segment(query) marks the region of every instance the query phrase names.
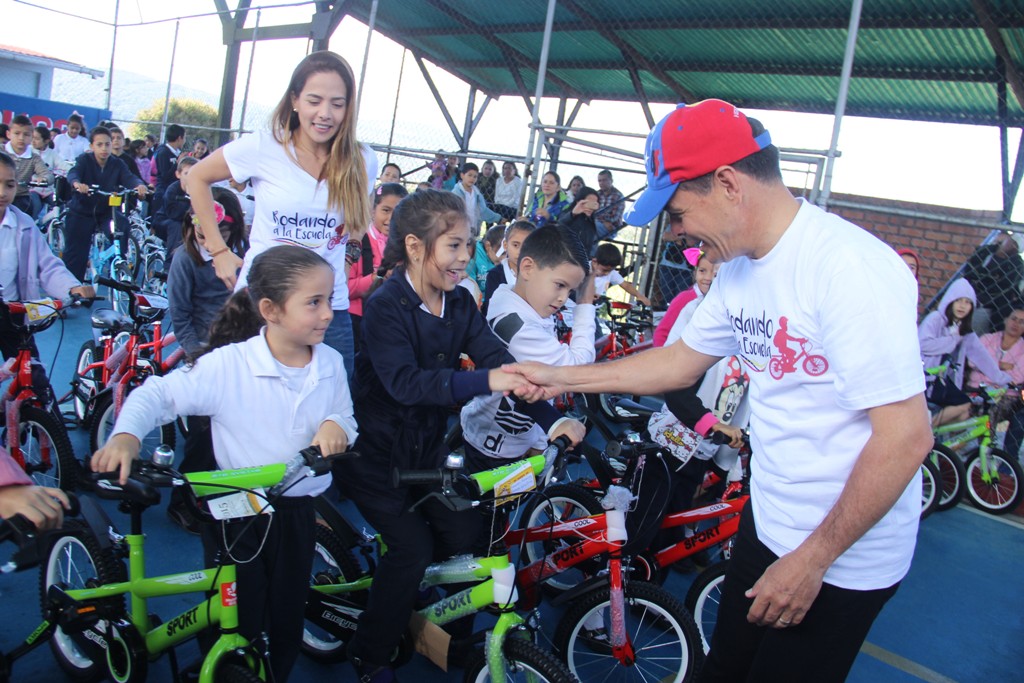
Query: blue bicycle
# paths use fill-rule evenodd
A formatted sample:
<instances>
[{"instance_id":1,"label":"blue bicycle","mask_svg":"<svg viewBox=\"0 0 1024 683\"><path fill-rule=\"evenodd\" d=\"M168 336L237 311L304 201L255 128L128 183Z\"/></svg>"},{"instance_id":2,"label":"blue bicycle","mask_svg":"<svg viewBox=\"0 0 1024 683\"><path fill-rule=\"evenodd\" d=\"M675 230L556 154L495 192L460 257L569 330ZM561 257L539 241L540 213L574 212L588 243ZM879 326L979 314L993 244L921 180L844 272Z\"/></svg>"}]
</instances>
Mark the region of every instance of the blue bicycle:
<instances>
[{"instance_id":1,"label":"blue bicycle","mask_svg":"<svg viewBox=\"0 0 1024 683\"><path fill-rule=\"evenodd\" d=\"M94 184L90 188L90 194L108 197L108 205L112 208L108 230L100 229L93 233L89 262L86 273L86 280L96 284L99 278L106 278L126 284L134 284L141 250L135 237L123 228L128 222L123 213L124 199L135 192L131 189L125 188L111 192L104 190ZM114 310L126 316L128 312L128 297L124 292L108 287L108 297Z\"/></svg>"}]
</instances>

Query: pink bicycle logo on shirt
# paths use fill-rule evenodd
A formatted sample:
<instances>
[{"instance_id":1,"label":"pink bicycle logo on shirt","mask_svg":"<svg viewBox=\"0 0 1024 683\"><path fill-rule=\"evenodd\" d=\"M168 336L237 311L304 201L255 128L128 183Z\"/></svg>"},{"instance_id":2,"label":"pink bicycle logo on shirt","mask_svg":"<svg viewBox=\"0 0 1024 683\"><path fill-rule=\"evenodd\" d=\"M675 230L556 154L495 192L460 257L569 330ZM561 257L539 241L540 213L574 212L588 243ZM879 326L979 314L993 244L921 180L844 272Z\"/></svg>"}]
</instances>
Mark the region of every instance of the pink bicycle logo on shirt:
<instances>
[{"instance_id":1,"label":"pink bicycle logo on shirt","mask_svg":"<svg viewBox=\"0 0 1024 683\"><path fill-rule=\"evenodd\" d=\"M789 358L780 355L772 356L768 365L769 374L778 381L785 374L794 372L802 358L802 368L809 376L820 376L828 370L828 361L824 356L816 354L810 354L809 351L812 346L809 341L803 340L800 344L800 353L790 352L793 356Z\"/></svg>"}]
</instances>

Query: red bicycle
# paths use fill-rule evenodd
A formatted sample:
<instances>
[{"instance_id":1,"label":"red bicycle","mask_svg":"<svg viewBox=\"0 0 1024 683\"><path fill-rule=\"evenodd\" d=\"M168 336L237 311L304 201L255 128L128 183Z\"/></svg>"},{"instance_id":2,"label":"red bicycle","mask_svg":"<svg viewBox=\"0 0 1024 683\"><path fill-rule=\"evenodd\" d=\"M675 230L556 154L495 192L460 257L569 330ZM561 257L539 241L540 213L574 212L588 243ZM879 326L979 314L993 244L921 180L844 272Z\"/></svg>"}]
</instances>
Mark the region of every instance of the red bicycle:
<instances>
[{"instance_id":1,"label":"red bicycle","mask_svg":"<svg viewBox=\"0 0 1024 683\"><path fill-rule=\"evenodd\" d=\"M32 334L46 330L61 318L59 311L82 300L78 296L63 300L48 299L22 302L0 300L0 305L11 315L25 315L25 324L16 326L20 334L18 353L0 368L0 381L12 380L0 399L5 417L2 441L11 456L38 485L74 491L79 468L64 422L52 408L52 396L41 395L49 392L44 370L40 362L32 358Z\"/></svg>"},{"instance_id":2,"label":"red bicycle","mask_svg":"<svg viewBox=\"0 0 1024 683\"><path fill-rule=\"evenodd\" d=\"M94 312L91 325L101 333L99 344L92 341L85 342L79 353L77 369L71 392L76 412L82 424L90 426L90 449L94 452L107 441L127 394L151 376L166 374L184 358L184 349L178 348L164 358L167 347L175 341L174 333L162 334L161 318L166 314L168 303L166 298L155 294L142 292L138 286L101 277L96 282L126 294L128 311L126 315L107 309ZM171 423L160 427L144 439L141 452L145 458L160 444L174 448L176 427Z\"/></svg>"}]
</instances>

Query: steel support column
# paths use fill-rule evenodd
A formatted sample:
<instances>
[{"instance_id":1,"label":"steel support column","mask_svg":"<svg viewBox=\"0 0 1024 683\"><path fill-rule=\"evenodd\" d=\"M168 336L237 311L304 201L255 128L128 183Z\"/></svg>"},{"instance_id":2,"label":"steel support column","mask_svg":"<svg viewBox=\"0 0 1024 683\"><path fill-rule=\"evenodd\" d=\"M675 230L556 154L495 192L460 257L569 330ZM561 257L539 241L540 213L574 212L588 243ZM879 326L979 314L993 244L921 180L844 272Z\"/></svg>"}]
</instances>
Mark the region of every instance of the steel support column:
<instances>
[{"instance_id":1,"label":"steel support column","mask_svg":"<svg viewBox=\"0 0 1024 683\"><path fill-rule=\"evenodd\" d=\"M462 137L432 78L429 73L423 60L420 55L414 52L414 58L422 74L454 137L461 150L463 147Z\"/></svg>"},{"instance_id":2,"label":"steel support column","mask_svg":"<svg viewBox=\"0 0 1024 683\"><path fill-rule=\"evenodd\" d=\"M536 170L540 163L543 135L539 128L540 122L540 108L544 90L554 17L557 0L548 0L548 5L539 64L531 126L530 143L528 152L529 170L523 172L529 174L529 189L525 183L524 188L529 194L524 196L532 196L537 186L537 177ZM521 197L520 205L524 204Z\"/></svg>"},{"instance_id":3,"label":"steel support column","mask_svg":"<svg viewBox=\"0 0 1024 683\"><path fill-rule=\"evenodd\" d=\"M831 190L831 183L842 119L845 111L857 40L862 6L862 0L853 0L851 10L847 41L839 89L835 108L834 123L831 141L826 160L826 166L823 187L819 200L820 205L827 208Z\"/></svg>"},{"instance_id":4,"label":"steel support column","mask_svg":"<svg viewBox=\"0 0 1024 683\"><path fill-rule=\"evenodd\" d=\"M240 54L241 43L236 34L244 25L251 0L239 0L233 17L228 9L225 0L214 0L222 24L223 44L227 47L220 98L218 127L222 129L218 135L218 145L222 146L231 140L229 130L232 126L233 111Z\"/></svg>"}]
</instances>

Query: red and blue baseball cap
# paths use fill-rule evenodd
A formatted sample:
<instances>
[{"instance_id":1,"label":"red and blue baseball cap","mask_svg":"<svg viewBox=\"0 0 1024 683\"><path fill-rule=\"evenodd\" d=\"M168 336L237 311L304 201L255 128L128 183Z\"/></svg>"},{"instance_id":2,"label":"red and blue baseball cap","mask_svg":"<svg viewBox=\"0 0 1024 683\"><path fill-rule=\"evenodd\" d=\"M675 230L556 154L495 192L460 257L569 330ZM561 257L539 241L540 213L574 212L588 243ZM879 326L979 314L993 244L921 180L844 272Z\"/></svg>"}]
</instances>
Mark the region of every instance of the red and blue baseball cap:
<instances>
[{"instance_id":1,"label":"red and blue baseball cap","mask_svg":"<svg viewBox=\"0 0 1024 683\"><path fill-rule=\"evenodd\" d=\"M766 130L755 136L747 117L735 106L721 100L709 99L691 105L681 104L658 123L647 138L645 149L645 161L648 184L646 189L624 216L625 222L631 225L644 225L655 219L671 198L679 183L701 177L724 165L732 164L769 146L772 140Z\"/></svg>"}]
</instances>

